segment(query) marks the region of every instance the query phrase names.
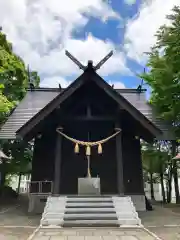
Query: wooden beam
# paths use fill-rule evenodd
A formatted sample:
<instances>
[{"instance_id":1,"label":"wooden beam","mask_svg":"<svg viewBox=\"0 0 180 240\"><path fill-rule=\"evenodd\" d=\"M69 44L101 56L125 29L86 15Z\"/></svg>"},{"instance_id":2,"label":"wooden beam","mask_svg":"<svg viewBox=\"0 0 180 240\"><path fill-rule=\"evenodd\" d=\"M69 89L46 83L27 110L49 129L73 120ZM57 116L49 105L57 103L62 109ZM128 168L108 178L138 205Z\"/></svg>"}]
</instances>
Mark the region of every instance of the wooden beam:
<instances>
[{"instance_id":1,"label":"wooden beam","mask_svg":"<svg viewBox=\"0 0 180 240\"><path fill-rule=\"evenodd\" d=\"M62 117L63 120L70 121L114 121L116 118L116 116L65 116L67 117Z\"/></svg>"},{"instance_id":2,"label":"wooden beam","mask_svg":"<svg viewBox=\"0 0 180 240\"><path fill-rule=\"evenodd\" d=\"M61 164L62 152L61 154L62 136L58 133L57 132L56 148L55 152L55 156L54 173L54 194L57 194L57 196L60 192L60 188L61 172Z\"/></svg>"},{"instance_id":3,"label":"wooden beam","mask_svg":"<svg viewBox=\"0 0 180 240\"><path fill-rule=\"evenodd\" d=\"M122 132L120 132L116 137L116 151L117 167L117 182L118 190L118 194L123 195L124 195L124 184L123 167L123 163L122 146ZM120 126L119 122L116 122L115 129L116 127L117 131L119 130Z\"/></svg>"},{"instance_id":4,"label":"wooden beam","mask_svg":"<svg viewBox=\"0 0 180 240\"><path fill-rule=\"evenodd\" d=\"M139 188L142 194L144 195L144 184L143 173L142 160L141 145L140 139L135 139L137 146L138 158L139 170L140 174L139 172L140 181Z\"/></svg>"},{"instance_id":5,"label":"wooden beam","mask_svg":"<svg viewBox=\"0 0 180 240\"><path fill-rule=\"evenodd\" d=\"M87 105L87 118L91 118L92 117L91 106L89 105Z\"/></svg>"}]
</instances>

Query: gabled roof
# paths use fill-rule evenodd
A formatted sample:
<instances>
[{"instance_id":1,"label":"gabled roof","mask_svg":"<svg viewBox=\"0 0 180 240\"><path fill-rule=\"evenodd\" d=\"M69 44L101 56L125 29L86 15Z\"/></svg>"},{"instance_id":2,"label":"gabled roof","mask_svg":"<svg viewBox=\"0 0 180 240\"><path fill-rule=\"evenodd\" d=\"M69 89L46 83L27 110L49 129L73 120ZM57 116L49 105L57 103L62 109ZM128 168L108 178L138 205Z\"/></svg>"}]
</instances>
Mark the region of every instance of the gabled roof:
<instances>
[{"instance_id":1,"label":"gabled roof","mask_svg":"<svg viewBox=\"0 0 180 240\"><path fill-rule=\"evenodd\" d=\"M170 124L158 117L157 118L158 115L156 111L147 101L145 92L141 92L140 95L137 91L137 89L116 89L116 91L120 94L136 108L150 121L158 128L162 131L163 134L157 135L156 138L158 140L175 140L175 137L172 131L170 131Z\"/></svg>"},{"instance_id":2,"label":"gabled roof","mask_svg":"<svg viewBox=\"0 0 180 240\"><path fill-rule=\"evenodd\" d=\"M125 109L138 121L146 128L155 136L160 134L161 130L158 128L150 121L137 109L128 101L120 94L119 94L106 82L105 82L92 68L88 69L67 88L58 95L51 101L41 110L35 115L25 124L16 132L21 136L25 135L30 131L42 120L47 116L56 108L69 97L79 88L88 81L93 81L101 88L113 99Z\"/></svg>"},{"instance_id":3,"label":"gabled roof","mask_svg":"<svg viewBox=\"0 0 180 240\"><path fill-rule=\"evenodd\" d=\"M8 119L2 127L0 131L0 139L15 139L16 137L16 132L34 116L50 102L59 94L59 89L37 89L34 91L28 91L25 97L24 98L15 109L9 117Z\"/></svg>"},{"instance_id":4,"label":"gabled roof","mask_svg":"<svg viewBox=\"0 0 180 240\"><path fill-rule=\"evenodd\" d=\"M87 77L87 73L85 72L75 81L66 89L61 90L59 89L43 89L45 88L36 89L32 92L28 91L25 97L22 101L17 107L7 121L3 126L0 132L0 138L13 139L16 137L16 133L24 135L26 131L30 131L35 125L57 107L61 103L71 95L77 89L81 86ZM116 101L128 111L129 111L131 115L139 121L144 127L148 128L153 135L157 136L161 135L161 130L165 130L165 132L169 132L167 126L164 127L154 116L151 107L147 104L144 93L139 94L135 89L114 89L108 84L98 75L94 72L91 77L93 82L94 81L102 88ZM166 136L165 138L167 139L172 138L172 136Z\"/></svg>"}]
</instances>

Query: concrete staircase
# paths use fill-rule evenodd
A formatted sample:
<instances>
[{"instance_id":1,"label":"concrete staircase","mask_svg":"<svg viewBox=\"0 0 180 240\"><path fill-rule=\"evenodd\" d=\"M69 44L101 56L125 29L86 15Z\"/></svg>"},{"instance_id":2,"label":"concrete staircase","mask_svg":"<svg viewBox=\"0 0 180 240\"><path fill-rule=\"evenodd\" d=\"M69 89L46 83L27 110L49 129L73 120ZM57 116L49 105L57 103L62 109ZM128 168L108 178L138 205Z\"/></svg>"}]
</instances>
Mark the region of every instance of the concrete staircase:
<instances>
[{"instance_id":1,"label":"concrete staircase","mask_svg":"<svg viewBox=\"0 0 180 240\"><path fill-rule=\"evenodd\" d=\"M41 226L53 227L109 227L140 226L141 222L133 204L130 197L94 196L68 196L64 197L48 197L47 201L41 221Z\"/></svg>"}]
</instances>

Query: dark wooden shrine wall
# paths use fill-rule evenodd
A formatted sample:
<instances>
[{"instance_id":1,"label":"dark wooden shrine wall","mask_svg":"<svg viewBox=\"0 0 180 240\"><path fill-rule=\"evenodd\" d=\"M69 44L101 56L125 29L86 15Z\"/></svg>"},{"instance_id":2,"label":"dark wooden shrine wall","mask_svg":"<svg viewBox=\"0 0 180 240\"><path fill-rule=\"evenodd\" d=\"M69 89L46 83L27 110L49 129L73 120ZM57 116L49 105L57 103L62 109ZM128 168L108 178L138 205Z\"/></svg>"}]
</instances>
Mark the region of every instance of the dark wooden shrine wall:
<instances>
[{"instance_id":1,"label":"dark wooden shrine wall","mask_svg":"<svg viewBox=\"0 0 180 240\"><path fill-rule=\"evenodd\" d=\"M74 150L74 145L70 141L63 138L62 141L62 152L61 173L60 194L77 194L78 181L78 177L85 177L87 174L87 161L85 153L85 148L80 147L80 153L75 155ZM91 157L91 172L93 178L99 176L101 180L101 189L102 193L107 194L113 194L117 193L117 189L116 146L115 139L110 140L110 141L103 145L103 154L99 155L96 147L92 148ZM54 168L55 154L56 140L57 134L55 128L43 133L42 138L36 139L35 144L32 168L32 181L38 181L49 180L54 181ZM88 140L88 131L89 133L89 140L96 141L106 137L110 135L114 132L114 122L102 122L90 123L92 124L86 122L82 123L72 122L64 124L64 132L69 135L78 139L83 140ZM37 189L31 189L36 191Z\"/></svg>"},{"instance_id":2,"label":"dark wooden shrine wall","mask_svg":"<svg viewBox=\"0 0 180 240\"><path fill-rule=\"evenodd\" d=\"M143 174L142 171L141 151L140 144L140 140L132 136L128 136L124 134L122 137L123 161L124 184L124 188L125 194L144 194Z\"/></svg>"},{"instance_id":3,"label":"dark wooden shrine wall","mask_svg":"<svg viewBox=\"0 0 180 240\"><path fill-rule=\"evenodd\" d=\"M47 130L47 131L42 134L41 138L37 138L35 139L34 150L32 165L32 172L31 181L43 181L47 180L52 181L54 180L54 160L55 154L56 136L56 132ZM32 185L32 187L31 191L37 191L37 185Z\"/></svg>"},{"instance_id":4,"label":"dark wooden shrine wall","mask_svg":"<svg viewBox=\"0 0 180 240\"><path fill-rule=\"evenodd\" d=\"M94 112L94 113L99 114L103 113L106 114L114 114L117 109L118 105L110 96L105 93L103 89L102 89L93 82L87 82L81 87L72 94L66 101L61 104L61 109L67 113L74 113L74 109L78 107L83 106L86 104L91 105L94 111L98 108L98 112ZM83 114L87 112L84 108L85 112L79 112L79 114Z\"/></svg>"},{"instance_id":5,"label":"dark wooden shrine wall","mask_svg":"<svg viewBox=\"0 0 180 240\"><path fill-rule=\"evenodd\" d=\"M80 89L66 101L62 104L61 108L57 109L53 112L43 121L42 128L42 136L40 139L36 139L32 167L32 181L36 181L49 180L54 181L54 168L55 156L56 140L57 136L56 127L60 125L63 127L63 130L66 134L79 140L96 141L106 137L114 133L115 122L111 121L104 122L90 122L86 121L84 122L62 121L61 116L63 110L63 114L75 114L84 115L86 112L86 108L84 108L84 103L87 102L91 103L92 109L96 115L117 114L117 104L111 99L100 89L92 85L90 86L86 85ZM121 122L122 132L122 150L124 174L124 185L126 194L143 194L144 192L142 177L141 156L139 141L133 137L137 132L137 123L131 118L127 118L125 111L121 109L119 116L119 121ZM62 143L61 181L60 186L60 194L77 194L77 183L78 177L85 177L87 173L87 161L84 148L80 148L80 153L76 155L74 152L74 145L69 141L63 138ZM101 180L101 189L103 194L113 194L117 193L117 175L116 140L115 138L103 145L103 152L102 156L97 154L97 148L93 148L91 158L91 167L92 177L96 177L99 176ZM88 131L89 133L89 140L88 137Z\"/></svg>"},{"instance_id":6,"label":"dark wooden shrine wall","mask_svg":"<svg viewBox=\"0 0 180 240\"><path fill-rule=\"evenodd\" d=\"M122 148L124 180L124 189L126 194L143 194L144 192L142 177L142 170L141 159L140 142L131 135L122 134ZM79 155L74 153L74 145L69 141L63 138L62 145L61 181L60 186L60 193L67 194L73 194L77 193L77 181L78 177L85 177L87 173L87 160L85 156L85 148L81 147ZM96 177L98 175L101 179L101 188L103 194L113 194L117 193L117 173L116 150L116 143L114 138L107 143L103 145L103 152L102 156L97 154L97 148L92 148L91 163L91 169L92 177ZM40 139L36 138L34 153L32 168L32 181L36 181L49 180L54 181L54 165L56 141L57 134L55 129L46 130ZM82 123L72 122L64 124L64 133L81 140L88 140L88 130L89 132L89 140L94 141L101 139L113 133L114 129L114 122L95 122L91 124L87 122Z\"/></svg>"},{"instance_id":7,"label":"dark wooden shrine wall","mask_svg":"<svg viewBox=\"0 0 180 240\"><path fill-rule=\"evenodd\" d=\"M62 146L62 161L60 193L63 194L77 194L78 188L78 177L86 177L87 173L87 160L84 147L80 147L80 153L75 155L74 150L74 145L66 139L63 139ZM107 143L103 145L103 154L99 155L97 151L97 147L92 148L90 159L91 159L91 174L93 178L99 176L101 180L101 192L105 194L112 194L117 192L117 185L116 162L115 139L113 139ZM113 123L109 122L109 123L98 122L89 124L87 123L75 123L64 126L64 131L71 136L75 137L81 140L88 140L88 130L89 132L89 140L96 141L108 136L113 133Z\"/></svg>"}]
</instances>

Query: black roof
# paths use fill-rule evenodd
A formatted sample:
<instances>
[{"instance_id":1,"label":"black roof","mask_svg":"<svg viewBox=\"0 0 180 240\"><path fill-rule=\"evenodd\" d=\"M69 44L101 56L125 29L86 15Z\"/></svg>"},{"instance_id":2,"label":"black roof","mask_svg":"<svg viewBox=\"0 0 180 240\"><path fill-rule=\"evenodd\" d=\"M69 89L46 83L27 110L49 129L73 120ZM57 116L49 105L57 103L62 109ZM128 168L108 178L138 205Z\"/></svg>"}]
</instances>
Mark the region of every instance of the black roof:
<instances>
[{"instance_id":1,"label":"black roof","mask_svg":"<svg viewBox=\"0 0 180 240\"><path fill-rule=\"evenodd\" d=\"M121 94L120 94L105 81L101 76L97 74L92 65L88 65L83 74L82 74L65 89L51 101L41 110L26 123L15 133L19 136L24 137L33 130L34 127L39 123L67 99L77 90L84 85L88 83L94 84L98 87L100 88L109 96L121 107L122 107L136 120L146 129L149 131L149 132L154 138L160 135L162 135L162 131L151 121L144 115L135 107Z\"/></svg>"},{"instance_id":2,"label":"black roof","mask_svg":"<svg viewBox=\"0 0 180 240\"><path fill-rule=\"evenodd\" d=\"M15 139L16 137L16 131L20 128L26 123L34 116L51 101L59 94L59 89L45 89L41 88L43 89L36 89L33 91L28 90L27 93L24 98L15 109L9 117L8 119L2 127L0 131L0 139Z\"/></svg>"},{"instance_id":3,"label":"black roof","mask_svg":"<svg viewBox=\"0 0 180 240\"><path fill-rule=\"evenodd\" d=\"M2 127L0 131L0 139L16 139L16 132L45 107L49 103L59 95L65 89L53 88L39 88L32 91L28 90L26 95L16 108ZM161 139L166 140L173 140L174 136L169 132L169 128L167 124L161 120L157 118L155 113L151 105L149 105L146 99L145 92L138 93L136 89L114 89L118 94L122 96L133 106L147 118L151 122L164 133L160 137Z\"/></svg>"}]
</instances>

